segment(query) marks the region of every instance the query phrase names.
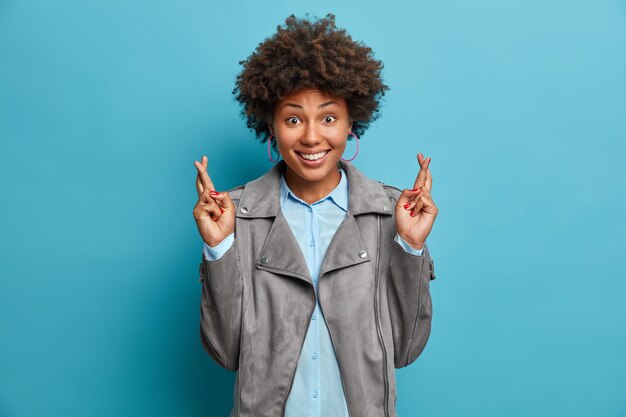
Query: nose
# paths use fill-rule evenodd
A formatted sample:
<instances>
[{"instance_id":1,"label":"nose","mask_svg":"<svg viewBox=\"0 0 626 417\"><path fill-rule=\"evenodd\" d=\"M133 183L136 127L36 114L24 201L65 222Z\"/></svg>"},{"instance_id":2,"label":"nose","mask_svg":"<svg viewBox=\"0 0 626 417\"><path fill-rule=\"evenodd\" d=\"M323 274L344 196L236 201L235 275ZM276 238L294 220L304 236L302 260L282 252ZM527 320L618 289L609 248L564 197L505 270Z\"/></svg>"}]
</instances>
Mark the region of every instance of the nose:
<instances>
[{"instance_id":1,"label":"nose","mask_svg":"<svg viewBox=\"0 0 626 417\"><path fill-rule=\"evenodd\" d=\"M307 125L303 135L300 140L303 145L308 146L314 146L320 143L322 139L320 132L318 132L317 127L315 123L311 123Z\"/></svg>"}]
</instances>

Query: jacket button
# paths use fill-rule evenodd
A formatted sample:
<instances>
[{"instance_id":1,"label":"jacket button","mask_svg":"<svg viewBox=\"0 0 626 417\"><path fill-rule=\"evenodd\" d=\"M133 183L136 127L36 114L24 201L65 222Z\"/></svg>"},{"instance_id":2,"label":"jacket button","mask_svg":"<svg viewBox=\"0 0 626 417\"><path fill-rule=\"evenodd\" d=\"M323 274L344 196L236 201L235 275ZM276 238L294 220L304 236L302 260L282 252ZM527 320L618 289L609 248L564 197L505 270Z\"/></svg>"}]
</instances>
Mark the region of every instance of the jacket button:
<instances>
[{"instance_id":1,"label":"jacket button","mask_svg":"<svg viewBox=\"0 0 626 417\"><path fill-rule=\"evenodd\" d=\"M367 256L367 255L366 251L360 251L359 253L359 257L362 258L366 258Z\"/></svg>"},{"instance_id":2,"label":"jacket button","mask_svg":"<svg viewBox=\"0 0 626 417\"><path fill-rule=\"evenodd\" d=\"M385 206L384 204L383 209L385 212L389 211L389 208L386 204Z\"/></svg>"},{"instance_id":3,"label":"jacket button","mask_svg":"<svg viewBox=\"0 0 626 417\"><path fill-rule=\"evenodd\" d=\"M267 264L269 263L269 259L267 257L263 256L262 258L261 256L260 262L263 264Z\"/></svg>"},{"instance_id":4,"label":"jacket button","mask_svg":"<svg viewBox=\"0 0 626 417\"><path fill-rule=\"evenodd\" d=\"M241 213L246 214L248 212L248 208L246 207L242 207L240 210Z\"/></svg>"}]
</instances>

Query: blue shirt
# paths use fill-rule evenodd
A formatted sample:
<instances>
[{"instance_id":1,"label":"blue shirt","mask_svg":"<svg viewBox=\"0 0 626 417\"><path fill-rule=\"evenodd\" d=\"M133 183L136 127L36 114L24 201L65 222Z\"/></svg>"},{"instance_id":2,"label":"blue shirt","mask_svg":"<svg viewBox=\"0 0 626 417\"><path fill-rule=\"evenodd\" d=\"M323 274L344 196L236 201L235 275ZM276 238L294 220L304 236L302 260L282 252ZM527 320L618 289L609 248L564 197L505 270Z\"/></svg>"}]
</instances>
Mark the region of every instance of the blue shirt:
<instances>
[{"instance_id":1,"label":"blue shirt","mask_svg":"<svg viewBox=\"0 0 626 417\"><path fill-rule=\"evenodd\" d=\"M348 417L347 403L344 394L338 364L330 335L317 298L316 303L298 362L292 387L285 408L285 417ZM340 168L341 178L339 184L325 197L311 204L307 203L291 192L283 176L280 185L280 197L281 209L304 255L317 295L319 271L328 247L338 227L343 220L348 209L348 183L345 171ZM204 243L204 257L209 261L219 259L230 247L235 239L233 233L213 248ZM396 234L395 240L408 252L422 256L423 250L414 249Z\"/></svg>"}]
</instances>

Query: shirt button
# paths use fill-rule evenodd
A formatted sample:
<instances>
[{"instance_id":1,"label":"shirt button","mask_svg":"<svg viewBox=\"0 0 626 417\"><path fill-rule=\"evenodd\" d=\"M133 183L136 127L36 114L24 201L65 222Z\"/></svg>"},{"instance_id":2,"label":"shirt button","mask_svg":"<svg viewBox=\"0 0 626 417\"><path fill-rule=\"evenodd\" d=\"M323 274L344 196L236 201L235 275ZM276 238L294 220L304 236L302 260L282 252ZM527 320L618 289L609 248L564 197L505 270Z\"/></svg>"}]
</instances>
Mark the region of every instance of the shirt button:
<instances>
[{"instance_id":1,"label":"shirt button","mask_svg":"<svg viewBox=\"0 0 626 417\"><path fill-rule=\"evenodd\" d=\"M319 394L318 391L313 391L312 395L314 399L315 398L318 398Z\"/></svg>"},{"instance_id":2,"label":"shirt button","mask_svg":"<svg viewBox=\"0 0 626 417\"><path fill-rule=\"evenodd\" d=\"M307 207L308 214L309 213L313 212L311 211L313 210L309 207Z\"/></svg>"},{"instance_id":3,"label":"shirt button","mask_svg":"<svg viewBox=\"0 0 626 417\"><path fill-rule=\"evenodd\" d=\"M311 240L309 244L310 247L314 247L315 245L315 244L314 240Z\"/></svg>"},{"instance_id":4,"label":"shirt button","mask_svg":"<svg viewBox=\"0 0 626 417\"><path fill-rule=\"evenodd\" d=\"M311 318L312 320L316 320L316 314L313 314Z\"/></svg>"},{"instance_id":5,"label":"shirt button","mask_svg":"<svg viewBox=\"0 0 626 417\"><path fill-rule=\"evenodd\" d=\"M318 354L319 353L313 353L312 355L312 359L315 360L319 357Z\"/></svg>"}]
</instances>

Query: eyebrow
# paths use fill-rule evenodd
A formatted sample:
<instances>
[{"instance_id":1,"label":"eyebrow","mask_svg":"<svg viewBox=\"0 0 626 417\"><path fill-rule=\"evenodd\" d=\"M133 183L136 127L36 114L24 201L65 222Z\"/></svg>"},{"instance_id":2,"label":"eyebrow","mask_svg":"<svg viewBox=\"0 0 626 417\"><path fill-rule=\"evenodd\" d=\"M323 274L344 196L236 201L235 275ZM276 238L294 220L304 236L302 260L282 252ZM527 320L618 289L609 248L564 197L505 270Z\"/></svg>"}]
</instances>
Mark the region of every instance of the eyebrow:
<instances>
[{"instance_id":1,"label":"eyebrow","mask_svg":"<svg viewBox=\"0 0 626 417\"><path fill-rule=\"evenodd\" d=\"M337 102L333 101L329 101L319 105L318 108L322 108L327 106L331 104L338 104ZM287 106L299 108L302 108L302 106L298 104L292 103L287 103L282 107L287 107Z\"/></svg>"}]
</instances>

